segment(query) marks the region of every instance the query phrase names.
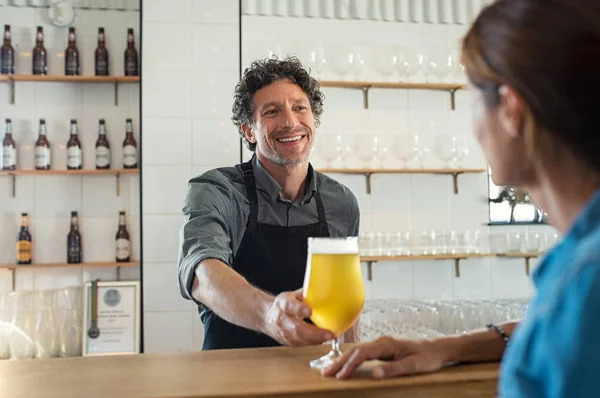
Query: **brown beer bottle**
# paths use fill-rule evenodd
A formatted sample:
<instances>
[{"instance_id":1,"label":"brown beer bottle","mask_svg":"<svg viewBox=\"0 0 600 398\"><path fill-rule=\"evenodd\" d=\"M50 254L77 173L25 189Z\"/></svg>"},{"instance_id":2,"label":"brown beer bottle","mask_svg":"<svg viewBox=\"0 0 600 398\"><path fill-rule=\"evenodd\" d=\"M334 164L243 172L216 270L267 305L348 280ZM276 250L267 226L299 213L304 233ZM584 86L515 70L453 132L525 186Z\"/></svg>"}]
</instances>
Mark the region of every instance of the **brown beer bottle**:
<instances>
[{"instance_id":1,"label":"brown beer bottle","mask_svg":"<svg viewBox=\"0 0 600 398\"><path fill-rule=\"evenodd\" d=\"M68 42L68 46L65 52L65 75L80 75L80 56L76 44L75 28L71 27L69 29Z\"/></svg>"},{"instance_id":2,"label":"brown beer bottle","mask_svg":"<svg viewBox=\"0 0 600 398\"><path fill-rule=\"evenodd\" d=\"M51 167L51 150L49 141L47 139L47 133L45 119L40 119L39 130L39 135L37 140L35 144L35 170L49 170Z\"/></svg>"},{"instance_id":3,"label":"brown beer bottle","mask_svg":"<svg viewBox=\"0 0 600 398\"><path fill-rule=\"evenodd\" d=\"M118 230L116 234L116 262L130 262L130 239L126 224L126 218L125 211L121 210L119 213L119 226Z\"/></svg>"},{"instance_id":4,"label":"brown beer bottle","mask_svg":"<svg viewBox=\"0 0 600 398\"><path fill-rule=\"evenodd\" d=\"M138 54L136 48L135 50L134 32L132 28L129 28L127 38L127 49L125 50L124 57L125 64L124 66L125 76L139 76L138 67Z\"/></svg>"},{"instance_id":5,"label":"brown beer bottle","mask_svg":"<svg viewBox=\"0 0 600 398\"><path fill-rule=\"evenodd\" d=\"M4 37L3 44L0 48L0 74L14 74L15 54L14 49L11 43L11 36L10 25L4 25Z\"/></svg>"},{"instance_id":6,"label":"brown beer bottle","mask_svg":"<svg viewBox=\"0 0 600 398\"><path fill-rule=\"evenodd\" d=\"M32 240L31 235L29 229L29 222L27 213L22 213L21 216L20 226L20 230L17 237L16 252L16 256L17 264L32 264Z\"/></svg>"},{"instance_id":7,"label":"brown beer bottle","mask_svg":"<svg viewBox=\"0 0 600 398\"><path fill-rule=\"evenodd\" d=\"M109 57L108 50L106 49L104 28L100 27L98 30L98 42L97 47L95 51L95 76L109 76Z\"/></svg>"},{"instance_id":8,"label":"brown beer bottle","mask_svg":"<svg viewBox=\"0 0 600 398\"><path fill-rule=\"evenodd\" d=\"M77 212L72 210L71 215L71 222L70 231L67 238L67 263L82 263L82 242L81 235L79 231L78 222Z\"/></svg>"},{"instance_id":9,"label":"brown beer bottle","mask_svg":"<svg viewBox=\"0 0 600 398\"><path fill-rule=\"evenodd\" d=\"M110 169L110 146L106 134L105 120L100 118L99 123L98 138L95 145L96 157L95 156L96 169Z\"/></svg>"},{"instance_id":10,"label":"brown beer bottle","mask_svg":"<svg viewBox=\"0 0 600 398\"><path fill-rule=\"evenodd\" d=\"M76 119L72 119L70 129L70 137L67 144L67 169L81 169L83 164L81 144L78 135L78 131Z\"/></svg>"},{"instance_id":11,"label":"brown beer bottle","mask_svg":"<svg viewBox=\"0 0 600 398\"><path fill-rule=\"evenodd\" d=\"M44 46L44 42L43 29L40 25L37 28L36 40L36 44L32 52L32 75L48 75L47 56L47 52Z\"/></svg>"},{"instance_id":12,"label":"brown beer bottle","mask_svg":"<svg viewBox=\"0 0 600 398\"><path fill-rule=\"evenodd\" d=\"M4 137L2 145L2 170L16 170L17 157L16 144L12 136L12 124L11 119L6 118L5 123L5 128Z\"/></svg>"},{"instance_id":13,"label":"brown beer bottle","mask_svg":"<svg viewBox=\"0 0 600 398\"><path fill-rule=\"evenodd\" d=\"M137 144L133 134L133 130L132 119L128 118L126 121L126 135L123 144L123 165L125 169L134 168L138 168L137 155Z\"/></svg>"}]
</instances>

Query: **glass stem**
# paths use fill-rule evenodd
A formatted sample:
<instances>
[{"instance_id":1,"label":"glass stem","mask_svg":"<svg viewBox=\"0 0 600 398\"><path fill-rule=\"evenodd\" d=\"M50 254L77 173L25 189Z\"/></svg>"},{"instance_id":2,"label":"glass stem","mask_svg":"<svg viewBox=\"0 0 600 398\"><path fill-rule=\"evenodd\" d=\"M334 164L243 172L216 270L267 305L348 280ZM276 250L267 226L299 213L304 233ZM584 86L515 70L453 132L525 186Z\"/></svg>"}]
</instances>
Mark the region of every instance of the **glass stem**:
<instances>
[{"instance_id":1,"label":"glass stem","mask_svg":"<svg viewBox=\"0 0 600 398\"><path fill-rule=\"evenodd\" d=\"M339 348L339 340L340 339L336 338L332 341L332 346L331 350L334 355L338 355L342 353L341 352Z\"/></svg>"}]
</instances>

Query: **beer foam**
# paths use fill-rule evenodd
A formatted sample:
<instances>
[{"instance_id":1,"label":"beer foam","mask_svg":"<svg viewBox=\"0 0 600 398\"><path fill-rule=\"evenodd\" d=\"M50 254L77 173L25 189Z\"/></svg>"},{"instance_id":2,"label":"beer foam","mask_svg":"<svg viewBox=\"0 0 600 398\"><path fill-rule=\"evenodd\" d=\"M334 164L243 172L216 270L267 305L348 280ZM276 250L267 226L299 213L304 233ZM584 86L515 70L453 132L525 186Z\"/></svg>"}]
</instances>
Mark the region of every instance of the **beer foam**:
<instances>
[{"instance_id":1,"label":"beer foam","mask_svg":"<svg viewBox=\"0 0 600 398\"><path fill-rule=\"evenodd\" d=\"M358 237L347 237L345 238L308 238L308 252L311 254L359 254L358 241Z\"/></svg>"}]
</instances>

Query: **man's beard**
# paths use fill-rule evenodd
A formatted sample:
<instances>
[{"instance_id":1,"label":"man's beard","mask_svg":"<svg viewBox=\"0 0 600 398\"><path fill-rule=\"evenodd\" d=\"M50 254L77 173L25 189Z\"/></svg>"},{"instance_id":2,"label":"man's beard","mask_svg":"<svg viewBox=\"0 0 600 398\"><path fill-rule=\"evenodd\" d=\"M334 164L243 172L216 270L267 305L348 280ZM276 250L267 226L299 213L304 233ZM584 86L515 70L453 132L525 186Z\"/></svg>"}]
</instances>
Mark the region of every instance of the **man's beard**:
<instances>
[{"instance_id":1,"label":"man's beard","mask_svg":"<svg viewBox=\"0 0 600 398\"><path fill-rule=\"evenodd\" d=\"M307 143L305 147L302 152L292 157L283 154L278 152L275 148L268 146L266 142L266 138L257 144L257 148L262 149L261 152L262 155L269 160L274 163L281 166L294 166L302 163L308 160L310 154L313 146L313 141L307 142L310 138L310 134L309 130L305 128L301 133L306 135Z\"/></svg>"}]
</instances>

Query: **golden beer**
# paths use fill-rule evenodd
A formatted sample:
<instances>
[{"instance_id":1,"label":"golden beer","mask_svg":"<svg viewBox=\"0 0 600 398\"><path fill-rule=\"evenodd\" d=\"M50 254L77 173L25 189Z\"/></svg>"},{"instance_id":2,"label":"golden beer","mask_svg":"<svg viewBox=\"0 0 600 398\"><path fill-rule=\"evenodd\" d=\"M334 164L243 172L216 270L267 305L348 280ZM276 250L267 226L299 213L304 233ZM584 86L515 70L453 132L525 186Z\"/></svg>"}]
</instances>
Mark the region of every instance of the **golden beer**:
<instances>
[{"instance_id":1,"label":"golden beer","mask_svg":"<svg viewBox=\"0 0 600 398\"><path fill-rule=\"evenodd\" d=\"M310 270L305 291L305 301L312 309L311 319L318 327L329 330L334 333L337 337L352 326L360 314L364 304L364 289L360 265L359 253L347 254L322 254L312 253L310 260Z\"/></svg>"}]
</instances>

